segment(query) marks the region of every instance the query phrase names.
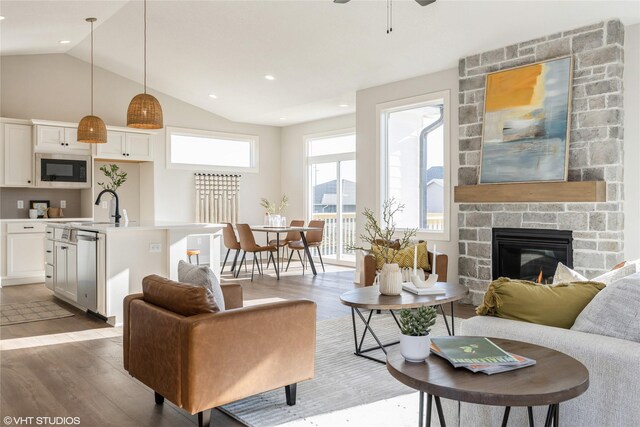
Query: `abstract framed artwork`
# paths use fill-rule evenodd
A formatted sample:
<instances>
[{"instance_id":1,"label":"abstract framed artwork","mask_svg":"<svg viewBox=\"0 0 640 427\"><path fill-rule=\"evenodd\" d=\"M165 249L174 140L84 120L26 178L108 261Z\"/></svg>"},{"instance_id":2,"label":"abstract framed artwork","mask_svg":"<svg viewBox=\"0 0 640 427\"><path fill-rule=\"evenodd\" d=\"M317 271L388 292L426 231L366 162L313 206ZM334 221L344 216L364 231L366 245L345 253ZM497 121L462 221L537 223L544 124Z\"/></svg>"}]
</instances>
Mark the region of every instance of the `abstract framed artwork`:
<instances>
[{"instance_id":1,"label":"abstract framed artwork","mask_svg":"<svg viewBox=\"0 0 640 427\"><path fill-rule=\"evenodd\" d=\"M488 74L486 78L485 105L481 154L480 183L530 182L534 181L567 181L572 77L572 58L568 56Z\"/></svg>"}]
</instances>

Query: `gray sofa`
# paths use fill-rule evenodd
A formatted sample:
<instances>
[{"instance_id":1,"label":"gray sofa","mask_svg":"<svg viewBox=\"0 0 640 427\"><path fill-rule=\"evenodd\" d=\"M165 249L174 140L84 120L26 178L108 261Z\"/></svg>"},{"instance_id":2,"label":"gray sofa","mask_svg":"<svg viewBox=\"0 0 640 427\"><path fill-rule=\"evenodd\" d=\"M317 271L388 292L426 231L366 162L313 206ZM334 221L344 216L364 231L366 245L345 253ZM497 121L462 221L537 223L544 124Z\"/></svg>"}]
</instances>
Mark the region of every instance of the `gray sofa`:
<instances>
[{"instance_id":1,"label":"gray sofa","mask_svg":"<svg viewBox=\"0 0 640 427\"><path fill-rule=\"evenodd\" d=\"M640 425L640 343L623 339L493 317L476 316L461 322L459 335L488 336L518 340L545 346L568 354L583 363L590 372L590 388L582 396L560 404L560 424L566 427L572 426L629 427ZM500 425L504 408L462 403L460 425L465 427L478 426L493 426ZM510 426L527 426L526 408L512 408L509 421ZM457 403L442 401L445 408L447 424L456 425L457 415ZM535 407L534 414L536 425L543 425L547 408ZM640 272L623 280L630 281L640 289ZM636 321L628 328L640 328L640 317L636 317ZM437 425L437 417L434 416L432 425Z\"/></svg>"}]
</instances>

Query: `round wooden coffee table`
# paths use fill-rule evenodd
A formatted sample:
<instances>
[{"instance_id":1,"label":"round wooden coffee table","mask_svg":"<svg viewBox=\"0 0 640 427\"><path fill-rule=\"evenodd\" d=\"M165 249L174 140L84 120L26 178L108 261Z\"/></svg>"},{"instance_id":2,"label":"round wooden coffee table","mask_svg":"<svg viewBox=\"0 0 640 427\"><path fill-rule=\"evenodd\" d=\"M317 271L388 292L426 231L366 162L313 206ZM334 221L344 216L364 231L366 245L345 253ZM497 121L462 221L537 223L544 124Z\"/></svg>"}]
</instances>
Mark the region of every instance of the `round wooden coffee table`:
<instances>
[{"instance_id":1,"label":"round wooden coffee table","mask_svg":"<svg viewBox=\"0 0 640 427\"><path fill-rule=\"evenodd\" d=\"M454 368L447 360L432 354L422 363L406 362L398 351L392 351L387 354L387 368L393 377L409 387L419 390L420 394L419 427L422 427L424 400L424 393L427 393L427 426L430 426L432 395L435 399L436 407L441 426L446 426L439 398L445 398L464 402L505 407L502 426L506 427L511 407L528 407L529 426L533 427L532 407L549 405L545 425L550 426L552 421L556 427L559 422L559 404L583 394L589 387L589 373L584 365L566 354L544 347L524 342L495 338L489 338L496 344L507 351L537 360L535 365L507 372L490 375L475 373L463 368Z\"/></svg>"},{"instance_id":2,"label":"round wooden coffee table","mask_svg":"<svg viewBox=\"0 0 640 427\"><path fill-rule=\"evenodd\" d=\"M378 286L371 286L355 289L342 294L340 298L342 304L351 307L355 349L355 355L382 363L387 361L367 355L366 353L380 349L386 354L386 347L396 344L400 341L382 344L373 330L371 324L372 315L374 311L389 310L399 328L399 323L394 311L406 308L415 308L423 306L436 306L440 308L449 335L455 335L454 314L453 302L462 299L470 291L464 286L452 283L438 282L435 287L444 290L445 294L437 295L427 295L419 296L403 290L400 295L394 296L380 294ZM371 334L378 345L363 350L362 346L367 332ZM356 313L364 324L364 332L359 340L356 325ZM442 305L450 302L451 316L451 328L444 312ZM367 318L363 315L362 310L370 310Z\"/></svg>"}]
</instances>

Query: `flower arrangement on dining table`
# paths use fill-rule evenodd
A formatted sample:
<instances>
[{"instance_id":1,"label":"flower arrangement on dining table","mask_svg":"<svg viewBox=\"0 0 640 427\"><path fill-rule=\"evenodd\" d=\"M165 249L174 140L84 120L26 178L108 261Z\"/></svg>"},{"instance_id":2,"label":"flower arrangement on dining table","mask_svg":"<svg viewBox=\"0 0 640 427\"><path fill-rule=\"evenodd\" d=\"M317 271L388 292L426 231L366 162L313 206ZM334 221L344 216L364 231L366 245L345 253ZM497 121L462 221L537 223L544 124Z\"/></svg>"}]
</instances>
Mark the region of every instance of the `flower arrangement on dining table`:
<instances>
[{"instance_id":1,"label":"flower arrangement on dining table","mask_svg":"<svg viewBox=\"0 0 640 427\"><path fill-rule=\"evenodd\" d=\"M283 194L279 204L270 201L266 198L261 198L260 206L266 209L265 218L265 225L272 226L286 226L286 218L281 215L284 211L288 205L288 196L285 194Z\"/></svg>"}]
</instances>

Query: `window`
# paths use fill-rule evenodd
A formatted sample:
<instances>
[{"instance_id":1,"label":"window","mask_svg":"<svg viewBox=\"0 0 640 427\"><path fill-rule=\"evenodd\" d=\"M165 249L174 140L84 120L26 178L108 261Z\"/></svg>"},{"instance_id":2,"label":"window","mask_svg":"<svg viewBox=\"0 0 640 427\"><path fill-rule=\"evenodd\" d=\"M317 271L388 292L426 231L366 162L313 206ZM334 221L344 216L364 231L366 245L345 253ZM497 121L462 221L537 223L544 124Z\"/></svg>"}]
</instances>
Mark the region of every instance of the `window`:
<instances>
[{"instance_id":1,"label":"window","mask_svg":"<svg viewBox=\"0 0 640 427\"><path fill-rule=\"evenodd\" d=\"M320 249L323 259L328 260L341 264L354 264L356 255L348 248L355 243L356 230L355 226L356 214L356 188L355 134L352 130L319 135L308 136L306 140L307 144L307 181L308 219L325 220L325 225L322 245Z\"/></svg>"},{"instance_id":2,"label":"window","mask_svg":"<svg viewBox=\"0 0 640 427\"><path fill-rule=\"evenodd\" d=\"M167 127L167 167L175 169L188 169L234 171L243 171L258 172L258 137L250 135L230 134L218 132L173 128Z\"/></svg>"},{"instance_id":3,"label":"window","mask_svg":"<svg viewBox=\"0 0 640 427\"><path fill-rule=\"evenodd\" d=\"M417 228L424 233L429 233L434 237L448 239L449 197L449 142L448 91L383 104L378 106L381 136L381 163L382 168L381 195L383 199L393 198L405 205L405 209L395 217L397 228Z\"/></svg>"}]
</instances>

